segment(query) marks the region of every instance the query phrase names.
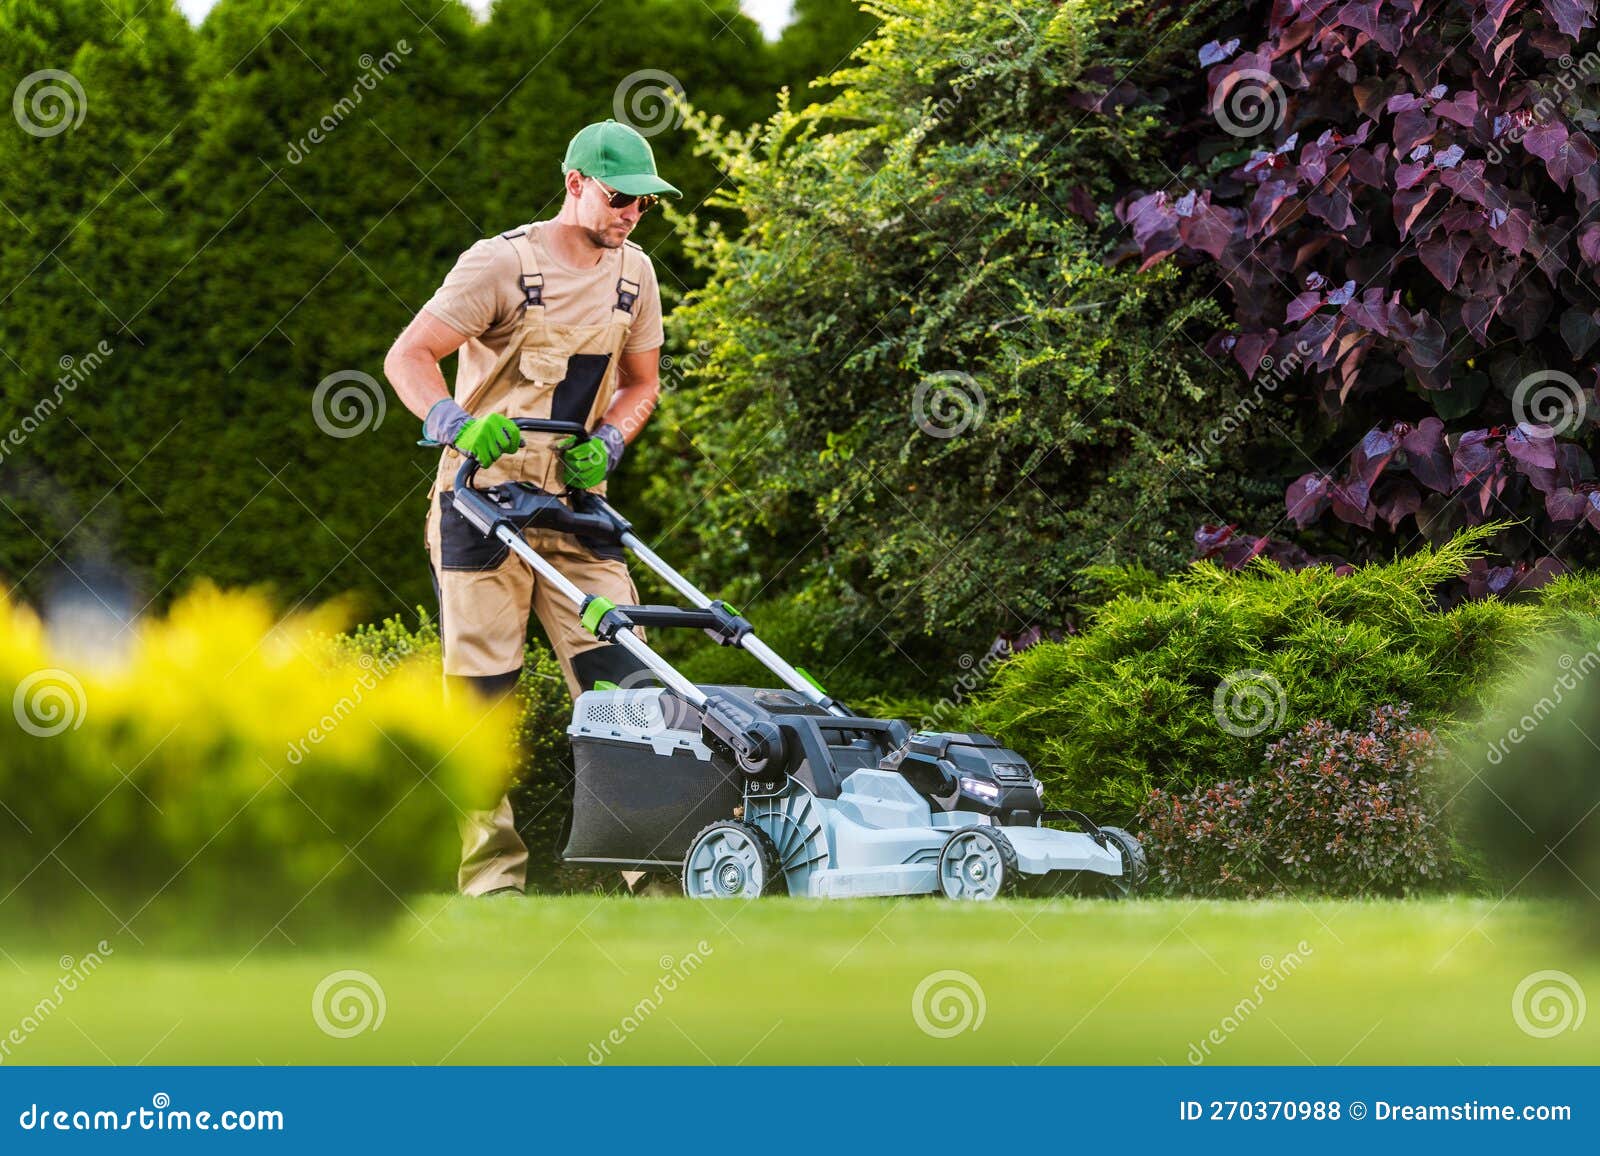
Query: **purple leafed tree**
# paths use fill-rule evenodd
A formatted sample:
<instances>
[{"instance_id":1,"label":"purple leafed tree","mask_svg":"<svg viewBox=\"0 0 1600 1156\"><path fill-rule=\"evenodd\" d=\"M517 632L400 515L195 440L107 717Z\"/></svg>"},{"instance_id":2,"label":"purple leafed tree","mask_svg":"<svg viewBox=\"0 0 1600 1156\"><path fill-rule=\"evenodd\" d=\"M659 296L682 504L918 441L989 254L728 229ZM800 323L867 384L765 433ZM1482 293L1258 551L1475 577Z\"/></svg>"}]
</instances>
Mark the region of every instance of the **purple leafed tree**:
<instances>
[{"instance_id":1,"label":"purple leafed tree","mask_svg":"<svg viewBox=\"0 0 1600 1156\"><path fill-rule=\"evenodd\" d=\"M1212 355L1232 357L1251 379L1266 366L1296 365L1340 433L1319 454L1324 466L1292 481L1285 494L1286 515L1296 526L1334 528L1350 548L1422 535L1436 542L1462 527L1505 518L1523 523L1500 565L1486 566L1467 585L1480 595L1543 581L1594 545L1584 528L1600 529L1600 487L1589 451L1600 412L1595 354L1600 333L1600 155L1589 135L1600 128L1600 57L1594 0L1279 0L1250 8L1240 37L1208 44L1200 53L1208 104L1189 174L1168 189L1131 197L1118 207L1146 266L1170 258L1206 264L1230 293L1233 326L1211 339ZM1292 565L1314 560L1266 538L1234 538L1231 527L1207 527L1195 536L1203 554L1233 562L1262 553Z\"/></svg>"}]
</instances>

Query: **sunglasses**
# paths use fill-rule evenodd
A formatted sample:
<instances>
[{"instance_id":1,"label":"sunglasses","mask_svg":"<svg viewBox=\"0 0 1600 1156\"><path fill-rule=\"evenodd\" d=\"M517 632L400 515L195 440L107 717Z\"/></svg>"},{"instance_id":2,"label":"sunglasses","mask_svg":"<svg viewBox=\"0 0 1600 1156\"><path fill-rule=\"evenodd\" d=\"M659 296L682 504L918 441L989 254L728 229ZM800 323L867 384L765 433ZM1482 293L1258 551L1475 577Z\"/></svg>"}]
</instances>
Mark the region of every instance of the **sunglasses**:
<instances>
[{"instance_id":1,"label":"sunglasses","mask_svg":"<svg viewBox=\"0 0 1600 1156\"><path fill-rule=\"evenodd\" d=\"M619 210L627 207L637 201L641 213L647 212L658 203L659 197L653 194L638 195L626 193L610 189L596 178L590 178L608 198L608 202L611 208Z\"/></svg>"}]
</instances>

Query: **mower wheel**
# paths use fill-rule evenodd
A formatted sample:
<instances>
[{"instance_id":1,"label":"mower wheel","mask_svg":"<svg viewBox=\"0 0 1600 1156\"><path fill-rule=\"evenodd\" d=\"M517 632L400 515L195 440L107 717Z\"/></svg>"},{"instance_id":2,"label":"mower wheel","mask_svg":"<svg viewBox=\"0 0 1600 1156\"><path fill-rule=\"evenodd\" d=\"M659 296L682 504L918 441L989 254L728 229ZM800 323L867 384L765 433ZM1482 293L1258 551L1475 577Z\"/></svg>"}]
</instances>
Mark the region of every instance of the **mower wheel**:
<instances>
[{"instance_id":1,"label":"mower wheel","mask_svg":"<svg viewBox=\"0 0 1600 1156\"><path fill-rule=\"evenodd\" d=\"M683 891L687 897L700 899L754 898L782 891L783 879L776 848L765 832L750 824L735 820L719 820L708 825L697 834L685 856L682 878Z\"/></svg>"},{"instance_id":2,"label":"mower wheel","mask_svg":"<svg viewBox=\"0 0 1600 1156\"><path fill-rule=\"evenodd\" d=\"M1104 876L1109 892L1115 898L1126 898L1142 888L1148 877L1148 863L1140 841L1127 830L1113 826L1103 826L1099 829L1108 837L1120 852L1125 870L1122 876Z\"/></svg>"},{"instance_id":3,"label":"mower wheel","mask_svg":"<svg viewBox=\"0 0 1600 1156\"><path fill-rule=\"evenodd\" d=\"M939 883L946 897L957 900L990 901L1015 890L1019 877L1018 862L1014 846L998 828L990 826L972 826L951 834L941 850L938 861Z\"/></svg>"}]
</instances>

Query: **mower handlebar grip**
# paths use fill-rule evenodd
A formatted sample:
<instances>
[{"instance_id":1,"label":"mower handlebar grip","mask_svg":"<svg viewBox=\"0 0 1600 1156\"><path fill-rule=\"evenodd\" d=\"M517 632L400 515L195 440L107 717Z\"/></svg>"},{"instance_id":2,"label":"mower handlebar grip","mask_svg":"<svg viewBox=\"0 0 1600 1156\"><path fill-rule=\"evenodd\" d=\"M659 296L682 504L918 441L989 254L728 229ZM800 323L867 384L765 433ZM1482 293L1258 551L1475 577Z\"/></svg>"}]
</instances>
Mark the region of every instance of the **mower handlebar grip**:
<instances>
[{"instance_id":1,"label":"mower handlebar grip","mask_svg":"<svg viewBox=\"0 0 1600 1156\"><path fill-rule=\"evenodd\" d=\"M563 434L586 439L590 433L583 424L577 422L532 418L516 418L512 421L518 429L528 432ZM473 480L480 467L475 457L470 454L464 454L465 460L457 473L454 485L457 490L470 488Z\"/></svg>"}]
</instances>

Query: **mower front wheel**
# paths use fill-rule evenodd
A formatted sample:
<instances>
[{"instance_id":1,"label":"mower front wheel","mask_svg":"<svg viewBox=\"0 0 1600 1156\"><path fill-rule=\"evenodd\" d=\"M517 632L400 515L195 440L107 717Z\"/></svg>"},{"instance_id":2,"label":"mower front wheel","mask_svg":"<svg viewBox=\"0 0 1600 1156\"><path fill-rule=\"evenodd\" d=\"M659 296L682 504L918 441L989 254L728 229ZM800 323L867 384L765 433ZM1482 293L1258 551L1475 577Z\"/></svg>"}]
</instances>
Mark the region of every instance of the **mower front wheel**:
<instances>
[{"instance_id":1,"label":"mower front wheel","mask_svg":"<svg viewBox=\"0 0 1600 1156\"><path fill-rule=\"evenodd\" d=\"M941 849L938 862L939 882L945 897L956 900L990 901L1015 890L1019 877L1018 861L1014 847L998 827L974 826L953 833Z\"/></svg>"},{"instance_id":2,"label":"mower front wheel","mask_svg":"<svg viewBox=\"0 0 1600 1156\"><path fill-rule=\"evenodd\" d=\"M720 820L705 827L697 834L685 856L682 880L684 894L690 898L705 899L755 898L781 890L783 878L776 849L766 833L753 825L735 820Z\"/></svg>"}]
</instances>

